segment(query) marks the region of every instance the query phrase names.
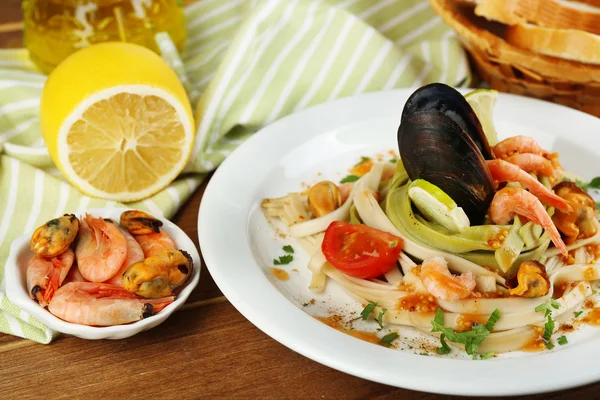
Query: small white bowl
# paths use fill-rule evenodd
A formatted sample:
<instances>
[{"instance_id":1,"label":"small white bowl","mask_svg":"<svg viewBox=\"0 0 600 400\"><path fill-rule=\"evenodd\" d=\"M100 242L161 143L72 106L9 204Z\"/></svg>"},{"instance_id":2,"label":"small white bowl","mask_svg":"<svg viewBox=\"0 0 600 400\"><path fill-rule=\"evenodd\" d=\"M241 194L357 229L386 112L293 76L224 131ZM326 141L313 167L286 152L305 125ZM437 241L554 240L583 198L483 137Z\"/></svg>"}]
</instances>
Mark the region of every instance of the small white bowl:
<instances>
[{"instance_id":1,"label":"small white bowl","mask_svg":"<svg viewBox=\"0 0 600 400\"><path fill-rule=\"evenodd\" d=\"M199 254L193 242L181 229L171 222L165 219L159 218L163 223L162 229L171 236L177 245L177 249L182 249L189 253L193 260L193 275L174 302L153 316L128 324L103 327L95 327L67 322L56 317L29 297L26 282L26 270L28 262L33 255L29 248L29 243L33 232L29 232L15 239L11 246L10 253L5 266L5 272L6 294L10 301L40 321L53 330L85 339L123 339L154 327L165 321L173 312L183 305L193 290L199 283L201 263ZM86 212L97 217L110 218L119 222L121 212L128 210L121 208L107 208L105 209L91 209Z\"/></svg>"}]
</instances>

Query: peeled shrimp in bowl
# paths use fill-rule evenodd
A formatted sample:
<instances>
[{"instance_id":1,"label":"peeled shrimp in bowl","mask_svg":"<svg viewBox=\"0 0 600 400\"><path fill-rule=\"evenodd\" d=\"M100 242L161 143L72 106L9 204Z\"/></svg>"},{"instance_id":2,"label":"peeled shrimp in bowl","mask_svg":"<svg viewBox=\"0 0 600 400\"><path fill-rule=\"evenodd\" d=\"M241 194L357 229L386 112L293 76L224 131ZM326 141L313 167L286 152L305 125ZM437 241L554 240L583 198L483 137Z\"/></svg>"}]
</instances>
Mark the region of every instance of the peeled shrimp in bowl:
<instances>
[{"instance_id":1,"label":"peeled shrimp in bowl","mask_svg":"<svg viewBox=\"0 0 600 400\"><path fill-rule=\"evenodd\" d=\"M30 249L30 240L34 231L24 233L13 241L5 267L5 289L8 299L17 306L56 332L68 334L85 339L120 339L127 338L161 324L175 311L182 306L199 282L201 266L200 256L196 247L191 239L177 226L166 219L155 216L163 223L161 230L170 236L180 249L185 249L193 261L194 268L191 276L183 288L178 292L175 300L152 316L127 324L108 326L90 326L67 322L55 316L32 299L28 290L26 275L28 264L33 255ZM122 213L128 210L121 208L86 209L81 215L90 214L91 216L118 221Z\"/></svg>"}]
</instances>

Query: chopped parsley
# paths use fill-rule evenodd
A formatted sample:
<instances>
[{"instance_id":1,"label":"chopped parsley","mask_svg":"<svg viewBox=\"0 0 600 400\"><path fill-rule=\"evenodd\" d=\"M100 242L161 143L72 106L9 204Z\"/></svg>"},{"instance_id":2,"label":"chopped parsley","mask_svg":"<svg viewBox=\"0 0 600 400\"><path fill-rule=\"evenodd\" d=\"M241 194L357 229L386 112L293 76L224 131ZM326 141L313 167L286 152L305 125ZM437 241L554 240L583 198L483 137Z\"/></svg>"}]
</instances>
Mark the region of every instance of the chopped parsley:
<instances>
[{"instance_id":1,"label":"chopped parsley","mask_svg":"<svg viewBox=\"0 0 600 400\"><path fill-rule=\"evenodd\" d=\"M583 312L584 311L578 311L574 313L575 318L579 317Z\"/></svg>"},{"instance_id":2,"label":"chopped parsley","mask_svg":"<svg viewBox=\"0 0 600 400\"><path fill-rule=\"evenodd\" d=\"M387 312L387 308L382 308L382 310L379 314L377 320L379 326L383 329L383 317L386 312Z\"/></svg>"},{"instance_id":3,"label":"chopped parsley","mask_svg":"<svg viewBox=\"0 0 600 400\"><path fill-rule=\"evenodd\" d=\"M482 360L486 360L492 358L495 354L494 352L491 352L481 355L479 359Z\"/></svg>"},{"instance_id":4,"label":"chopped parsley","mask_svg":"<svg viewBox=\"0 0 600 400\"><path fill-rule=\"evenodd\" d=\"M385 346L388 346L399 336L397 332L391 332L383 337L381 340L381 344Z\"/></svg>"},{"instance_id":5,"label":"chopped parsley","mask_svg":"<svg viewBox=\"0 0 600 400\"><path fill-rule=\"evenodd\" d=\"M451 348L447 343L445 340L445 334L441 334L440 339L441 343L441 347L437 348L437 353L441 355L449 354L451 352Z\"/></svg>"},{"instance_id":6,"label":"chopped parsley","mask_svg":"<svg viewBox=\"0 0 600 400\"><path fill-rule=\"evenodd\" d=\"M560 308L560 305L556 300L552 299L550 303L545 303L541 304L535 308L535 312L545 311L545 317L548 317L552 312L552 308L556 309Z\"/></svg>"},{"instance_id":7,"label":"chopped parsley","mask_svg":"<svg viewBox=\"0 0 600 400\"><path fill-rule=\"evenodd\" d=\"M575 184L581 188L582 190L587 192L589 188L598 189L600 189L600 177L594 177L589 183L582 180L578 179L575 180ZM564 176L563 181L572 182L572 180Z\"/></svg>"},{"instance_id":8,"label":"chopped parsley","mask_svg":"<svg viewBox=\"0 0 600 400\"><path fill-rule=\"evenodd\" d=\"M398 159L396 158L392 158L394 159L390 159L389 162L394 164L397 163Z\"/></svg>"},{"instance_id":9,"label":"chopped parsley","mask_svg":"<svg viewBox=\"0 0 600 400\"><path fill-rule=\"evenodd\" d=\"M552 311L551 307L558 309L561 305L552 298L550 304L544 303L535 308L536 313L544 310L547 320L544 326L544 331L543 338L546 343L546 348L551 349L555 346L551 341L551 337L554 331L555 326L555 322L552 318Z\"/></svg>"},{"instance_id":10,"label":"chopped parsley","mask_svg":"<svg viewBox=\"0 0 600 400\"><path fill-rule=\"evenodd\" d=\"M284 256L280 256L279 259L273 259L274 265L286 265L292 262L293 258L293 256L291 255L282 255Z\"/></svg>"},{"instance_id":11,"label":"chopped parsley","mask_svg":"<svg viewBox=\"0 0 600 400\"><path fill-rule=\"evenodd\" d=\"M559 345L563 345L568 344L568 341L565 335L562 336L557 339L557 341Z\"/></svg>"},{"instance_id":12,"label":"chopped parsley","mask_svg":"<svg viewBox=\"0 0 600 400\"><path fill-rule=\"evenodd\" d=\"M339 182L342 183L348 183L357 181L359 178L358 176L354 175L349 175L345 177Z\"/></svg>"},{"instance_id":13,"label":"chopped parsley","mask_svg":"<svg viewBox=\"0 0 600 400\"><path fill-rule=\"evenodd\" d=\"M361 313L361 316L363 320L367 320L369 316L373 311L377 305L377 303L370 301L365 307Z\"/></svg>"},{"instance_id":14,"label":"chopped parsley","mask_svg":"<svg viewBox=\"0 0 600 400\"><path fill-rule=\"evenodd\" d=\"M536 312L545 311L545 316L547 316L551 314L551 310L549 306L549 304L545 303L536 307L535 310Z\"/></svg>"},{"instance_id":15,"label":"chopped parsley","mask_svg":"<svg viewBox=\"0 0 600 400\"><path fill-rule=\"evenodd\" d=\"M302 304L303 307L307 307L310 303L307 302L305 303Z\"/></svg>"},{"instance_id":16,"label":"chopped parsley","mask_svg":"<svg viewBox=\"0 0 600 400\"><path fill-rule=\"evenodd\" d=\"M554 331L555 326L555 322L552 318L551 311L548 304L546 303L535 308L536 313L537 312L545 310L545 316L547 320L544 326L543 338L545 342L547 349L551 349L555 346L551 341L551 337ZM542 307L543 305L548 307Z\"/></svg>"},{"instance_id":17,"label":"chopped parsley","mask_svg":"<svg viewBox=\"0 0 600 400\"><path fill-rule=\"evenodd\" d=\"M472 329L467 331L457 332L450 328L443 327L444 319L444 313L442 309L438 307L433 321L431 322L433 327L432 332L439 332L443 333L440 337L441 347L437 349L438 354L449 354L450 348L445 339L451 342L464 344L467 354L472 355L476 358L476 353L483 341L491 332L494 326L501 316L497 308L493 311L485 325L477 324L473 324Z\"/></svg>"},{"instance_id":18,"label":"chopped parsley","mask_svg":"<svg viewBox=\"0 0 600 400\"><path fill-rule=\"evenodd\" d=\"M294 250L292 246L290 245L284 245L282 249L287 253L294 253Z\"/></svg>"},{"instance_id":19,"label":"chopped parsley","mask_svg":"<svg viewBox=\"0 0 600 400\"><path fill-rule=\"evenodd\" d=\"M356 164L353 166L356 167L366 162L371 161L371 158L363 156L361 156L361 160Z\"/></svg>"},{"instance_id":20,"label":"chopped parsley","mask_svg":"<svg viewBox=\"0 0 600 400\"><path fill-rule=\"evenodd\" d=\"M600 177L595 177L590 181L588 185L590 188L599 189L600 189Z\"/></svg>"},{"instance_id":21,"label":"chopped parsley","mask_svg":"<svg viewBox=\"0 0 600 400\"><path fill-rule=\"evenodd\" d=\"M549 342L555 327L555 323L551 315L547 315L547 321L544 327L544 330L543 339Z\"/></svg>"}]
</instances>

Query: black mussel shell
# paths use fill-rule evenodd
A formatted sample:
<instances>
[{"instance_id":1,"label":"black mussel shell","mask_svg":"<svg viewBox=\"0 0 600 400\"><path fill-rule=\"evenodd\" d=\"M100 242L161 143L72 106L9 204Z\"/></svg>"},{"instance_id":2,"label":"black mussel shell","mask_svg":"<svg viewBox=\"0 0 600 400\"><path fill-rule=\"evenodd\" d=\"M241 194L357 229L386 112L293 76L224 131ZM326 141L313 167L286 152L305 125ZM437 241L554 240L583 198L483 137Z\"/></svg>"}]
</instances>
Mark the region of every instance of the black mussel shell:
<instances>
[{"instance_id":1,"label":"black mussel shell","mask_svg":"<svg viewBox=\"0 0 600 400\"><path fill-rule=\"evenodd\" d=\"M402 114L402 121L407 116L428 109L434 109L441 112L458 124L471 138L477 146L484 158L490 160L495 158L487 140L480 122L473 110L462 94L450 86L440 83L433 83L422 87L415 91L407 101Z\"/></svg>"},{"instance_id":2,"label":"black mussel shell","mask_svg":"<svg viewBox=\"0 0 600 400\"><path fill-rule=\"evenodd\" d=\"M495 191L493 181L484 159L473 141L456 122L443 113L432 108L404 116L398 132L398 140L401 159L411 180L424 179L437 186L450 196L465 212L469 218L472 225L482 224Z\"/></svg>"}]
</instances>

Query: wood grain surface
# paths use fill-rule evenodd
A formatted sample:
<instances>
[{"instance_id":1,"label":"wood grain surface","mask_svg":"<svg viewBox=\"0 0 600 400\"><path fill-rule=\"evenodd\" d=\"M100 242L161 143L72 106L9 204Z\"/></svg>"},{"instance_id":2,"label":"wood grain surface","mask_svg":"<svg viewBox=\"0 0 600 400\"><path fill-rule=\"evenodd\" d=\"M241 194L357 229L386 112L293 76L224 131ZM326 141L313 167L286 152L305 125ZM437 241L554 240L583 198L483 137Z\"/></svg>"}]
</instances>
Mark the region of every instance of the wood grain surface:
<instances>
[{"instance_id":1,"label":"wood grain surface","mask_svg":"<svg viewBox=\"0 0 600 400\"><path fill-rule=\"evenodd\" d=\"M441 396L395 388L371 382L342 373L314 362L286 348L257 329L230 305L215 285L207 270L203 266L199 285L183 308L158 327L125 340L113 341L88 341L63 335L50 345L43 345L6 335L0 334L0 399L172 399L217 398L338 399L459 399L454 396ZM22 32L20 0L0 0L0 48L22 47ZM195 193L174 218L174 222L183 229L198 246L197 231L197 218L199 206L206 183ZM521 398L525 399L600 398L600 383L571 390ZM498 382L500 386L511 382ZM468 376L464 385L468 387Z\"/></svg>"}]
</instances>

